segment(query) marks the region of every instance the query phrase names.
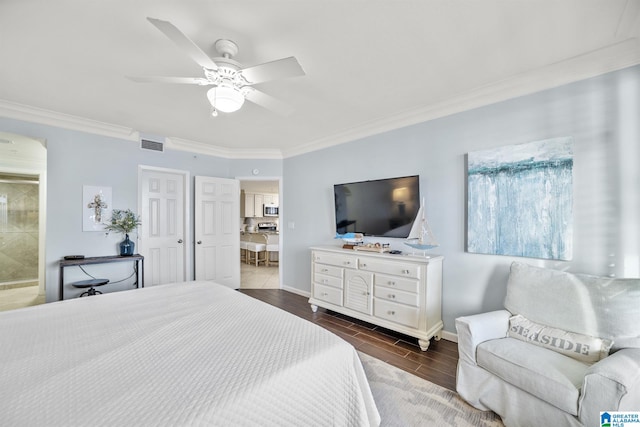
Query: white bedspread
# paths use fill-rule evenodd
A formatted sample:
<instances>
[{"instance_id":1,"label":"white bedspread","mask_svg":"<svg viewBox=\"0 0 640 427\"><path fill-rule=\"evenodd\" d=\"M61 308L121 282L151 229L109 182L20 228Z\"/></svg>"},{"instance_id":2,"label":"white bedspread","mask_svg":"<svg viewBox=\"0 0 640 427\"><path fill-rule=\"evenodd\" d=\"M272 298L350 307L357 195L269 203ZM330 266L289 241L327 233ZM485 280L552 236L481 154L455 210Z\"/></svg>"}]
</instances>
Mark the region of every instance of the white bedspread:
<instances>
[{"instance_id":1,"label":"white bedspread","mask_svg":"<svg viewBox=\"0 0 640 427\"><path fill-rule=\"evenodd\" d=\"M262 302L210 282L186 282L89 297L0 313L0 426L191 426L206 425L229 426L240 425L263 426L340 426L379 425L380 419L357 353L351 345L320 327Z\"/></svg>"}]
</instances>

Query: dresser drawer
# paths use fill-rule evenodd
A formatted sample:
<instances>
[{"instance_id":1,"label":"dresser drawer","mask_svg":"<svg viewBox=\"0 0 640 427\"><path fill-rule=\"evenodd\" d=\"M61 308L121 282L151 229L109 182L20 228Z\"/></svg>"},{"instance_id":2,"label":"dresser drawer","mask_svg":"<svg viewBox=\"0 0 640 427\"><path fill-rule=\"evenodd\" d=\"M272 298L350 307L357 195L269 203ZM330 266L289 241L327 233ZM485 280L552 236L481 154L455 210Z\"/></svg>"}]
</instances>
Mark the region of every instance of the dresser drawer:
<instances>
[{"instance_id":1,"label":"dresser drawer","mask_svg":"<svg viewBox=\"0 0 640 427\"><path fill-rule=\"evenodd\" d=\"M342 290L343 286L343 282L342 277L338 277L330 276L322 274L314 273L314 283L337 288Z\"/></svg>"},{"instance_id":2,"label":"dresser drawer","mask_svg":"<svg viewBox=\"0 0 640 427\"><path fill-rule=\"evenodd\" d=\"M420 266L414 264L398 262L388 262L371 259L360 259L358 269L393 275L403 277L419 279L420 277Z\"/></svg>"},{"instance_id":3,"label":"dresser drawer","mask_svg":"<svg viewBox=\"0 0 640 427\"><path fill-rule=\"evenodd\" d=\"M313 261L316 263L324 264L342 267L357 268L358 260L356 256L352 256L339 254L335 254L320 252L314 252L313 257Z\"/></svg>"},{"instance_id":4,"label":"dresser drawer","mask_svg":"<svg viewBox=\"0 0 640 427\"><path fill-rule=\"evenodd\" d=\"M417 307L419 306L419 295L415 293L406 292L394 289L379 286L375 286L375 297L381 299Z\"/></svg>"},{"instance_id":5,"label":"dresser drawer","mask_svg":"<svg viewBox=\"0 0 640 427\"><path fill-rule=\"evenodd\" d=\"M377 298L374 298L374 316L380 318L384 319L413 328L418 328L419 324L419 320L420 312L418 307L411 307L391 302Z\"/></svg>"},{"instance_id":6,"label":"dresser drawer","mask_svg":"<svg viewBox=\"0 0 640 427\"><path fill-rule=\"evenodd\" d=\"M403 291L415 293L419 293L419 281L412 279L407 279L395 276L391 276L382 274L375 274L374 281L374 286L382 286Z\"/></svg>"},{"instance_id":7,"label":"dresser drawer","mask_svg":"<svg viewBox=\"0 0 640 427\"><path fill-rule=\"evenodd\" d=\"M315 283L314 286L314 298L325 301L332 304L342 306L343 297L343 293L341 289L336 288Z\"/></svg>"},{"instance_id":8,"label":"dresser drawer","mask_svg":"<svg viewBox=\"0 0 640 427\"><path fill-rule=\"evenodd\" d=\"M336 277L342 278L342 274L343 270L342 268L331 265L320 264L314 263L314 273L319 274Z\"/></svg>"}]
</instances>

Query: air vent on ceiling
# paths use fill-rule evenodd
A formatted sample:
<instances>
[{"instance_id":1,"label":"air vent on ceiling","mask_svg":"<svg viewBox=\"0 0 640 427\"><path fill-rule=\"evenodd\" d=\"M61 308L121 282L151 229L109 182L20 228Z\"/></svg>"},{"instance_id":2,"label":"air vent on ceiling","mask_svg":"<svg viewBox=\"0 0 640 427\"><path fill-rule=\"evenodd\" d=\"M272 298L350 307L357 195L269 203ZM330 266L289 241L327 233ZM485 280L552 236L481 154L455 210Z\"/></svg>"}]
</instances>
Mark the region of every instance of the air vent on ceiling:
<instances>
[{"instance_id":1,"label":"air vent on ceiling","mask_svg":"<svg viewBox=\"0 0 640 427\"><path fill-rule=\"evenodd\" d=\"M141 148L144 149L155 151L162 152L164 151L163 147L163 143L155 141L145 139L141 139Z\"/></svg>"}]
</instances>

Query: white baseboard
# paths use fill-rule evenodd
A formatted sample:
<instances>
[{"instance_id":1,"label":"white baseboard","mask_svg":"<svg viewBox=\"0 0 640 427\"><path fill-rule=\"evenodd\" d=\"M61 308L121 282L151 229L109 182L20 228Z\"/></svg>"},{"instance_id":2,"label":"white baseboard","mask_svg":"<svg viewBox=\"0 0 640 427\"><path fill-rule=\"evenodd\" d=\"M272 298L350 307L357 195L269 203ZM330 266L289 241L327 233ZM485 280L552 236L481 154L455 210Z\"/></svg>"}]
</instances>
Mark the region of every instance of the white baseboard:
<instances>
[{"instance_id":1,"label":"white baseboard","mask_svg":"<svg viewBox=\"0 0 640 427\"><path fill-rule=\"evenodd\" d=\"M442 339L456 343L458 342L458 339L457 334L442 330Z\"/></svg>"},{"instance_id":2,"label":"white baseboard","mask_svg":"<svg viewBox=\"0 0 640 427\"><path fill-rule=\"evenodd\" d=\"M303 296L309 298L310 296L310 292L306 291L302 291L302 290L284 285L283 285L281 289Z\"/></svg>"}]
</instances>

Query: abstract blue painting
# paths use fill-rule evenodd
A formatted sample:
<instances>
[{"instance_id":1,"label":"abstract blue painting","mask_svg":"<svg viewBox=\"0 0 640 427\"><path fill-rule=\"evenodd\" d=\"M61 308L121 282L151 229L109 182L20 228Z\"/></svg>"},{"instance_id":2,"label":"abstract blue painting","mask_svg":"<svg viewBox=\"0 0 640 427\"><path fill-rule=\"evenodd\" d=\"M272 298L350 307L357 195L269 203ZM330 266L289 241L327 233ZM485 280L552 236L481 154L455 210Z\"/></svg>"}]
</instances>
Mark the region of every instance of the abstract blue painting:
<instances>
[{"instance_id":1,"label":"abstract blue painting","mask_svg":"<svg viewBox=\"0 0 640 427\"><path fill-rule=\"evenodd\" d=\"M573 146L571 137L563 137L468 153L468 205L467 252L493 254L547 259L568 260L572 259Z\"/></svg>"}]
</instances>

